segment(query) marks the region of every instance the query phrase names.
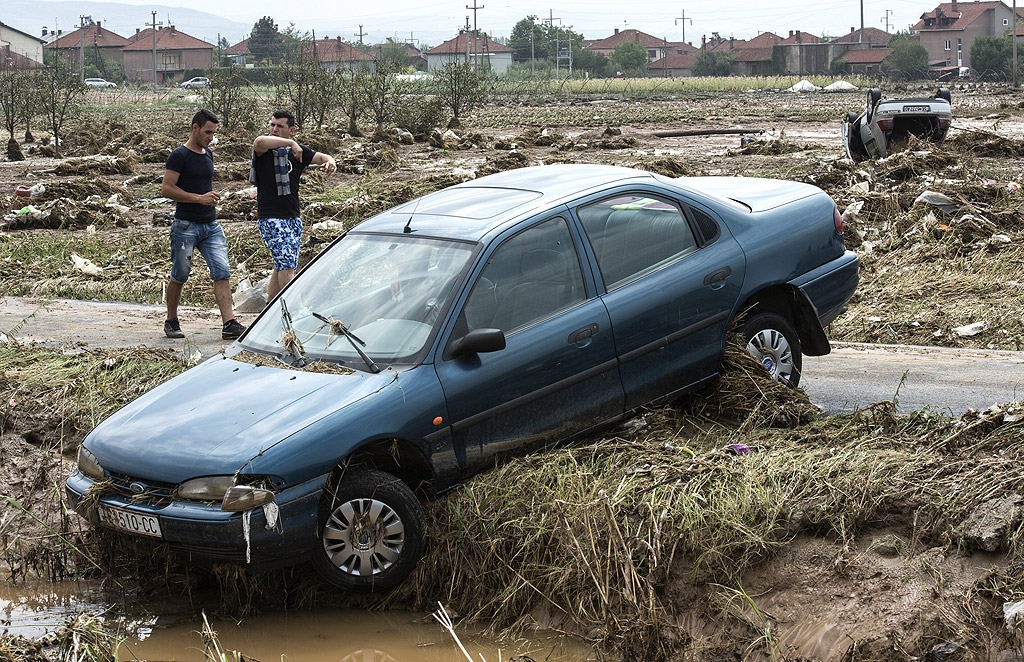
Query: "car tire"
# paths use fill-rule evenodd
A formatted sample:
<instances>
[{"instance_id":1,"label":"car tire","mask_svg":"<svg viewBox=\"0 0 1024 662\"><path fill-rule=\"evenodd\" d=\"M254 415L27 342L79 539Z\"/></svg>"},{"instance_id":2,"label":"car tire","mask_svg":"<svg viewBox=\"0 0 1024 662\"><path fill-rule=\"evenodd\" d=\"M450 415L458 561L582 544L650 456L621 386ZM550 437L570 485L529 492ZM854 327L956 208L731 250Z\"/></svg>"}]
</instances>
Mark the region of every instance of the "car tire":
<instances>
[{"instance_id":1,"label":"car tire","mask_svg":"<svg viewBox=\"0 0 1024 662\"><path fill-rule=\"evenodd\" d=\"M868 93L868 104L869 112L874 110L874 108L882 98L882 92L880 88L871 88Z\"/></svg>"},{"instance_id":2,"label":"car tire","mask_svg":"<svg viewBox=\"0 0 1024 662\"><path fill-rule=\"evenodd\" d=\"M762 312L752 315L742 326L742 334L747 351L767 369L774 380L795 388L799 385L802 362L801 347L799 337L792 325L781 315L771 312Z\"/></svg>"},{"instance_id":3,"label":"car tire","mask_svg":"<svg viewBox=\"0 0 1024 662\"><path fill-rule=\"evenodd\" d=\"M324 580L341 589L357 592L383 591L398 585L411 573L424 550L425 518L422 506L413 491L401 480L387 473L375 470L355 470L345 474L333 488L329 487L325 493L317 528L318 543L314 549L313 568Z\"/></svg>"},{"instance_id":4,"label":"car tire","mask_svg":"<svg viewBox=\"0 0 1024 662\"><path fill-rule=\"evenodd\" d=\"M936 93L936 98L944 100L949 103L951 103L951 93L949 88L943 87L939 87Z\"/></svg>"},{"instance_id":5,"label":"car tire","mask_svg":"<svg viewBox=\"0 0 1024 662\"><path fill-rule=\"evenodd\" d=\"M845 121L852 126L858 121L859 115L855 112L850 111L846 116Z\"/></svg>"}]
</instances>

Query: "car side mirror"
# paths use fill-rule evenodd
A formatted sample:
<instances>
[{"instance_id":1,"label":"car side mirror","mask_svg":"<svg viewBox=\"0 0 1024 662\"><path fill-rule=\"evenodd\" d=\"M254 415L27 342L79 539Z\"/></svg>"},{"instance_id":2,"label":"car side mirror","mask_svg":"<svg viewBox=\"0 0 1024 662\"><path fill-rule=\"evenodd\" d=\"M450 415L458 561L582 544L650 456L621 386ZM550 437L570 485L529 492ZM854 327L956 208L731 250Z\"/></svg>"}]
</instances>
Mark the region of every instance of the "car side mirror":
<instances>
[{"instance_id":1,"label":"car side mirror","mask_svg":"<svg viewBox=\"0 0 1024 662\"><path fill-rule=\"evenodd\" d=\"M471 331L454 342L446 353L448 357L453 357L504 350L507 346L504 334L500 329L488 328L482 328Z\"/></svg>"}]
</instances>

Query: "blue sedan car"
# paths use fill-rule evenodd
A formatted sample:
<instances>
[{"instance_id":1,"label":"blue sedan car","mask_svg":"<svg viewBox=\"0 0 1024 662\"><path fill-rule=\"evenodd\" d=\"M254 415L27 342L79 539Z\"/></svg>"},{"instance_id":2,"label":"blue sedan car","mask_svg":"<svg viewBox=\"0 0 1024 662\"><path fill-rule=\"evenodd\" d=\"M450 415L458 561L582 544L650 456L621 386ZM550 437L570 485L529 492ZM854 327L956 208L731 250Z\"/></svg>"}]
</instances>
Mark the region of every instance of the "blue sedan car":
<instances>
[{"instance_id":1,"label":"blue sedan car","mask_svg":"<svg viewBox=\"0 0 1024 662\"><path fill-rule=\"evenodd\" d=\"M553 165L514 170L463 183L388 210L360 224L316 257L227 351L157 387L104 420L85 438L66 492L77 510L99 524L164 542L197 562L225 561L267 566L309 561L326 580L343 589L368 591L392 588L411 572L424 549L424 517L419 498L437 495L518 450L571 439L622 419L640 407L701 388L719 372L729 324L741 314L748 348L780 382L798 384L802 354L823 355L831 350L823 328L841 313L857 285L858 259L844 247L841 218L832 199L814 186L777 180L738 178L670 178L631 169L592 165Z\"/></svg>"}]
</instances>

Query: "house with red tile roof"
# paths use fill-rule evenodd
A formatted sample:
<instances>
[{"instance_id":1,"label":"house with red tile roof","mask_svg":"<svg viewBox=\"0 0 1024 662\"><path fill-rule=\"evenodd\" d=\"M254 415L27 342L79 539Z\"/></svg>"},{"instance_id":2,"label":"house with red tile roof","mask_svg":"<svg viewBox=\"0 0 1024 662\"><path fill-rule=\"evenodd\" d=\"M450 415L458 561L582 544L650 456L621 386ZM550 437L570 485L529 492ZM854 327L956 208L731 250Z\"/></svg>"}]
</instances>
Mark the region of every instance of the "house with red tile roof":
<instances>
[{"instance_id":1,"label":"house with red tile roof","mask_svg":"<svg viewBox=\"0 0 1024 662\"><path fill-rule=\"evenodd\" d=\"M511 64L513 49L490 39L485 35L475 35L467 31L425 52L427 60L427 71L435 71L450 62L478 64L483 69L488 69L493 73L499 75L505 73Z\"/></svg>"},{"instance_id":2,"label":"house with red tile roof","mask_svg":"<svg viewBox=\"0 0 1024 662\"><path fill-rule=\"evenodd\" d=\"M633 29L620 30L616 28L611 36L596 40L584 40L583 46L589 50L610 57L614 52L616 47L625 42L631 42L639 44L647 50L649 63L671 55L680 55L695 52L696 48L683 42L673 42Z\"/></svg>"},{"instance_id":3,"label":"house with red tile roof","mask_svg":"<svg viewBox=\"0 0 1024 662\"><path fill-rule=\"evenodd\" d=\"M848 50L839 57L846 62L846 70L850 73L873 75L883 74L882 63L892 52L891 48L862 48Z\"/></svg>"},{"instance_id":4,"label":"house with red tile roof","mask_svg":"<svg viewBox=\"0 0 1024 662\"><path fill-rule=\"evenodd\" d=\"M246 38L241 41L229 47L223 51L223 56L227 58L233 65L245 65L252 54L249 48L249 38Z\"/></svg>"},{"instance_id":5,"label":"house with red tile roof","mask_svg":"<svg viewBox=\"0 0 1024 662\"><path fill-rule=\"evenodd\" d=\"M787 38L783 39L781 43L786 44L807 44L820 43L824 40L821 37L798 30L790 30Z\"/></svg>"},{"instance_id":6,"label":"house with red tile roof","mask_svg":"<svg viewBox=\"0 0 1024 662\"><path fill-rule=\"evenodd\" d=\"M921 15L920 19L910 30L928 50L930 62L941 62L948 66L962 67L971 66L969 60L970 52L975 40L981 37L998 37L1010 30L1015 23L1012 8L1002 1L988 1L960 2L953 0L938 5L932 10ZM1017 7L1018 20L1024 16L1024 7Z\"/></svg>"},{"instance_id":7,"label":"house with red tile roof","mask_svg":"<svg viewBox=\"0 0 1024 662\"><path fill-rule=\"evenodd\" d=\"M426 58L422 51L410 43L393 41L390 37L386 42L374 45L373 48L374 57L379 60L386 54L398 55L405 58L406 65L413 68L418 71L425 71L427 66Z\"/></svg>"},{"instance_id":8,"label":"house with red tile roof","mask_svg":"<svg viewBox=\"0 0 1024 662\"><path fill-rule=\"evenodd\" d=\"M96 49L103 58L123 64L123 47L129 43L128 39L102 26L101 21L81 27L47 44L45 48L58 53L66 60L71 59L76 67L81 66L81 60L85 52L90 49Z\"/></svg>"},{"instance_id":9,"label":"house with red tile roof","mask_svg":"<svg viewBox=\"0 0 1024 662\"><path fill-rule=\"evenodd\" d=\"M695 49L691 52L682 54L674 53L649 63L648 68L648 73L650 77L674 78L679 77L690 77L692 74L691 69L699 54L699 50Z\"/></svg>"},{"instance_id":10,"label":"house with red tile roof","mask_svg":"<svg viewBox=\"0 0 1024 662\"><path fill-rule=\"evenodd\" d=\"M191 36L171 26L157 28L155 35L152 29L136 30L136 34L129 38L130 43L123 47L125 75L128 79L144 82L153 82L154 78L153 64L154 40L155 36L156 82L162 84L181 80L185 71L189 69L210 68L214 62L214 45Z\"/></svg>"},{"instance_id":11,"label":"house with red tile roof","mask_svg":"<svg viewBox=\"0 0 1024 662\"><path fill-rule=\"evenodd\" d=\"M310 42L315 58L320 62L324 69L331 71L343 70L352 71L364 71L372 73L376 71L376 61L373 56L343 41L341 37L320 39Z\"/></svg>"},{"instance_id":12,"label":"house with red tile roof","mask_svg":"<svg viewBox=\"0 0 1024 662\"><path fill-rule=\"evenodd\" d=\"M851 27L848 34L832 39L832 43L865 43L873 47L886 47L893 35L877 28L870 27L862 29Z\"/></svg>"}]
</instances>

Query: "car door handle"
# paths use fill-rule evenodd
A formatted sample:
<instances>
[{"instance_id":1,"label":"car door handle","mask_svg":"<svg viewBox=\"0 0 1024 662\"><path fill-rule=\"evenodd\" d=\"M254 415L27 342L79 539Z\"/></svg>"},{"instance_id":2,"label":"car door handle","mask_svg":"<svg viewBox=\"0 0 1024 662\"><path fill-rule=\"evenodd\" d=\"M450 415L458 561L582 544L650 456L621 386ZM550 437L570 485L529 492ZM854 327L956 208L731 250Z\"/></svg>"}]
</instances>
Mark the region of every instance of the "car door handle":
<instances>
[{"instance_id":1,"label":"car door handle","mask_svg":"<svg viewBox=\"0 0 1024 662\"><path fill-rule=\"evenodd\" d=\"M712 286L724 280L731 275L731 268L727 266L712 272L706 275L703 281L704 285L708 286Z\"/></svg>"},{"instance_id":2,"label":"car door handle","mask_svg":"<svg viewBox=\"0 0 1024 662\"><path fill-rule=\"evenodd\" d=\"M568 344L577 344L587 340L597 333L599 328L597 323L592 323L573 332L568 336Z\"/></svg>"}]
</instances>

